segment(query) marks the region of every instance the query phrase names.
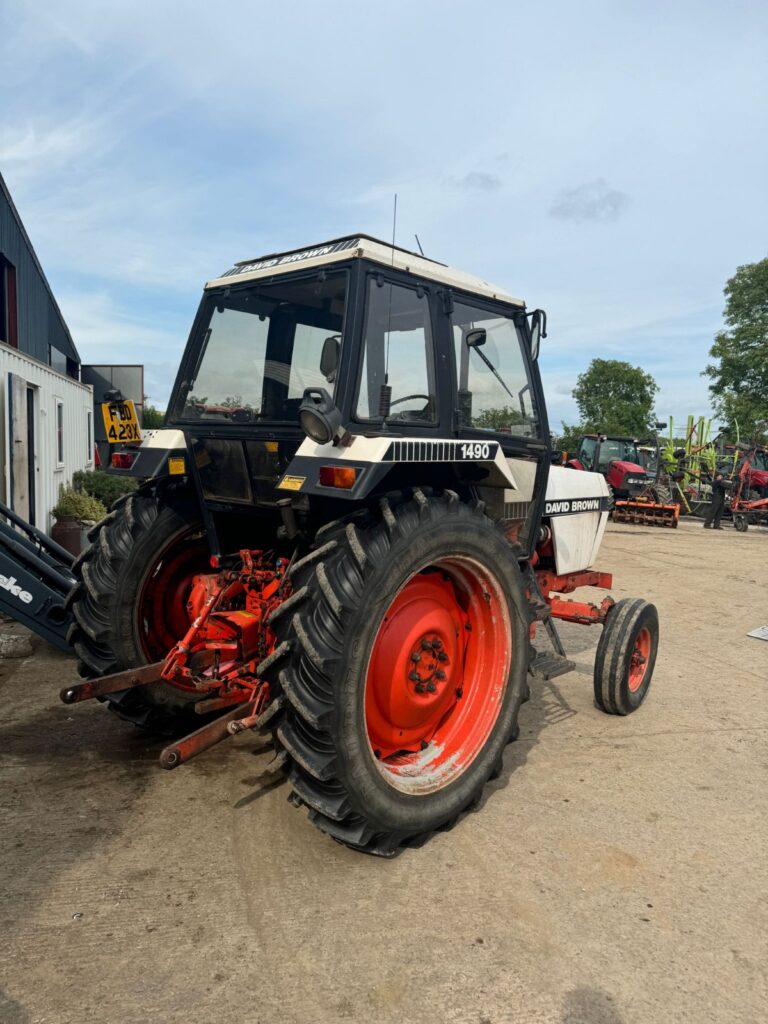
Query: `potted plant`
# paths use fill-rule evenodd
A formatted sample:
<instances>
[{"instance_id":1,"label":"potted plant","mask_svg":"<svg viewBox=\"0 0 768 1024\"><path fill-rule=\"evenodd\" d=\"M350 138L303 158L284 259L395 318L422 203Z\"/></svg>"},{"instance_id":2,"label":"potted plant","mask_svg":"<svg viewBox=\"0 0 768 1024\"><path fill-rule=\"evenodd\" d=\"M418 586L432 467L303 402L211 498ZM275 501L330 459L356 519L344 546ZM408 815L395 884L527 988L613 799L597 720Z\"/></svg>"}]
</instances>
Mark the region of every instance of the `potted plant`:
<instances>
[{"instance_id":1,"label":"potted plant","mask_svg":"<svg viewBox=\"0 0 768 1024\"><path fill-rule=\"evenodd\" d=\"M56 520L51 532L52 538L75 556L79 555L87 544L87 532L93 524L101 520L107 513L105 506L97 499L91 495L71 487L61 487L59 499L53 510L53 514Z\"/></svg>"}]
</instances>

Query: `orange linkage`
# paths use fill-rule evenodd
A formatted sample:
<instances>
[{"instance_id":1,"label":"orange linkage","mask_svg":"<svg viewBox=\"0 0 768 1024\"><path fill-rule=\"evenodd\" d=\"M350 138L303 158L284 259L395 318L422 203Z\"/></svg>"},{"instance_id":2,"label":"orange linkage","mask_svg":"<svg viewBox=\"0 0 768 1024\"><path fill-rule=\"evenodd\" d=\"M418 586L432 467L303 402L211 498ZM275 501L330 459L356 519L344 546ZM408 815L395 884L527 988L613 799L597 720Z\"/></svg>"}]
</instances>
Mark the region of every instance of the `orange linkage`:
<instances>
[{"instance_id":1,"label":"orange linkage","mask_svg":"<svg viewBox=\"0 0 768 1024\"><path fill-rule=\"evenodd\" d=\"M268 701L268 690L256 674L257 665L272 651L275 637L267 624L269 614L291 593L285 575L288 562L261 551L245 549L240 552L241 563L238 568L196 577L187 607L197 612L187 632L166 657L161 673L162 679L184 690L210 696L196 705L199 711L215 711L230 705L249 703L253 705L252 717L257 717Z\"/></svg>"}]
</instances>

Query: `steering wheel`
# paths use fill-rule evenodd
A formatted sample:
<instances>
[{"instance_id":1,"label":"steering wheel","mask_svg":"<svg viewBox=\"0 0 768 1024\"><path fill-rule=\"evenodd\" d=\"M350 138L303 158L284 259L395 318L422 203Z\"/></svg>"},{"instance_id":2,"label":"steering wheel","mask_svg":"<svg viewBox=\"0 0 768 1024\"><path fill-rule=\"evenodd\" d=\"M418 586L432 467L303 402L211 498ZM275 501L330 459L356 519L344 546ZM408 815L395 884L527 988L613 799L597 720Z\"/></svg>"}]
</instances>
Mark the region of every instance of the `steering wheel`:
<instances>
[{"instance_id":1,"label":"steering wheel","mask_svg":"<svg viewBox=\"0 0 768 1024\"><path fill-rule=\"evenodd\" d=\"M424 394L411 394L390 402L390 408L398 404L408 401L412 399L423 399L430 403L431 399L431 396Z\"/></svg>"}]
</instances>

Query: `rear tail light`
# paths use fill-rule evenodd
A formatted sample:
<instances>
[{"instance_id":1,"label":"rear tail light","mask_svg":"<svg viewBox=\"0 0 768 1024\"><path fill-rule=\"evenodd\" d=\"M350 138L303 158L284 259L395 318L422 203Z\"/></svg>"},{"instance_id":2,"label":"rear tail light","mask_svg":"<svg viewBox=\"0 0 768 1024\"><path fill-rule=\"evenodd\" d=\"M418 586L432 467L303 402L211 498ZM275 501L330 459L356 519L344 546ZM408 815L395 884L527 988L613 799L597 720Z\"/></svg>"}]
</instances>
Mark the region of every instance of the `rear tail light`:
<instances>
[{"instance_id":1,"label":"rear tail light","mask_svg":"<svg viewBox=\"0 0 768 1024\"><path fill-rule=\"evenodd\" d=\"M125 452L113 452L111 459L111 464L114 468L126 470L132 467L135 457L133 453Z\"/></svg>"},{"instance_id":2,"label":"rear tail light","mask_svg":"<svg viewBox=\"0 0 768 1024\"><path fill-rule=\"evenodd\" d=\"M96 469L101 467L101 458L98 446L97 444L94 444L94 461Z\"/></svg>"},{"instance_id":3,"label":"rear tail light","mask_svg":"<svg viewBox=\"0 0 768 1024\"><path fill-rule=\"evenodd\" d=\"M321 486L332 487L342 489L350 489L354 487L356 480L356 469L352 467L334 466L322 466L319 470L319 482Z\"/></svg>"}]
</instances>

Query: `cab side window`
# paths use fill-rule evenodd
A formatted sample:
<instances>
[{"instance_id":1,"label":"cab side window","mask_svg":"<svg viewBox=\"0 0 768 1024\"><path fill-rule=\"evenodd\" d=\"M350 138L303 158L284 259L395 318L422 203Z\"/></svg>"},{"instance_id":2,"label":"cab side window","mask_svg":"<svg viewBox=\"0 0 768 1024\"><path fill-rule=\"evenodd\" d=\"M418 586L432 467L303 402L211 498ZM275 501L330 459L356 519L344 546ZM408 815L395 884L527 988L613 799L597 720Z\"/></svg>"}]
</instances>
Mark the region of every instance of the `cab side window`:
<instances>
[{"instance_id":1,"label":"cab side window","mask_svg":"<svg viewBox=\"0 0 768 1024\"><path fill-rule=\"evenodd\" d=\"M425 290L397 285L383 280L377 275L369 277L364 335L364 355L356 409L356 418L362 420L379 420L381 388L386 383L392 388L389 421L408 421L416 423L434 423L436 419L436 396L433 347L429 301Z\"/></svg>"},{"instance_id":2,"label":"cab side window","mask_svg":"<svg viewBox=\"0 0 768 1024\"><path fill-rule=\"evenodd\" d=\"M592 470L597 442L595 438L583 438L578 454L578 458L582 463L586 470Z\"/></svg>"},{"instance_id":3,"label":"cab side window","mask_svg":"<svg viewBox=\"0 0 768 1024\"><path fill-rule=\"evenodd\" d=\"M539 437L538 415L527 371L523 338L512 319L481 307L455 301L451 319L455 352L460 426L527 437Z\"/></svg>"}]
</instances>

